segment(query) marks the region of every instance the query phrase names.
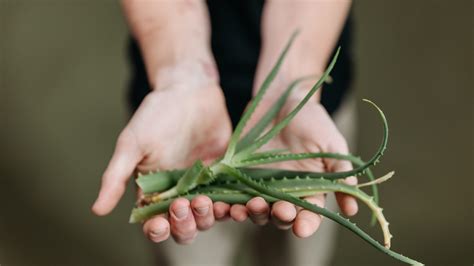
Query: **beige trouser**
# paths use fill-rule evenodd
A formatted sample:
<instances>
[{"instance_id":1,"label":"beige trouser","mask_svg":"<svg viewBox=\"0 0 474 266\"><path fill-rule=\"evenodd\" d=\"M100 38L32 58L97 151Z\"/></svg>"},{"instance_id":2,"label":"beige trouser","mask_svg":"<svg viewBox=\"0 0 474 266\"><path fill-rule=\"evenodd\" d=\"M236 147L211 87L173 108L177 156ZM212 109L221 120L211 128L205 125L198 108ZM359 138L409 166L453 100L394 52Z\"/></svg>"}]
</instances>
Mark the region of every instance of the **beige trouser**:
<instances>
[{"instance_id":1,"label":"beige trouser","mask_svg":"<svg viewBox=\"0 0 474 266\"><path fill-rule=\"evenodd\" d=\"M299 239L292 235L291 230L281 231L270 225L261 227L253 224L249 221L242 223L238 223L230 221L217 223L213 228L205 232L201 232L193 244L184 246L177 244L171 240L155 245L157 265L174 265L178 266L199 265L213 266L240 265L270 265L274 266L283 265L291 265L300 266L307 265L318 266L329 265L332 256L332 252L335 242L336 224L324 218L318 231L311 237L304 239ZM356 117L354 97L348 97L334 116L334 120L340 131L345 136L351 150L354 150ZM333 210L337 208L335 198L332 194L327 197L326 207Z\"/></svg>"}]
</instances>

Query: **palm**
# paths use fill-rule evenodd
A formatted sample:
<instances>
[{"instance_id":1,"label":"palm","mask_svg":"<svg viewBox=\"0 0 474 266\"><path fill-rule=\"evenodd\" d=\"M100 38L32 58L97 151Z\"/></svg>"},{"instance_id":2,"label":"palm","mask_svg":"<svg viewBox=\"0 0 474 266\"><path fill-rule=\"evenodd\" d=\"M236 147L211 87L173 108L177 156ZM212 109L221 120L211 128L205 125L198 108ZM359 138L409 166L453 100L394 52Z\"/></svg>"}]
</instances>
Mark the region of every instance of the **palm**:
<instances>
[{"instance_id":1,"label":"palm","mask_svg":"<svg viewBox=\"0 0 474 266\"><path fill-rule=\"evenodd\" d=\"M282 130L278 135L262 148L262 150L281 149L290 151L293 153L316 152L328 152L339 146L343 149L346 149L344 140L324 108L319 103L308 103L298 114L289 125ZM310 159L312 160L290 161L270 165L273 167L294 170L299 170L321 172L328 171L327 162L320 159ZM295 107L296 103L289 100L287 104L282 110L277 119L276 123L284 117Z\"/></svg>"},{"instance_id":2,"label":"palm","mask_svg":"<svg viewBox=\"0 0 474 266\"><path fill-rule=\"evenodd\" d=\"M280 133L269 142L261 148L262 151L280 149L286 150L293 153L316 152L348 153L346 142L337 129L332 120L324 108L318 102L310 102L304 106L288 126L283 129ZM277 226L282 229L286 229L292 226L295 234L301 237L306 237L315 232L319 225L321 218L317 215L308 211L296 211L293 205L287 202L276 202L271 209L271 213ZM348 162L323 159L310 159L306 160L281 162L267 165L267 167L294 170L320 172L333 172L350 170L351 166ZM261 213L270 209L260 200L255 199L247 204L250 216L258 224L264 223L268 220L263 216L254 215L251 213ZM344 195L338 195L339 204L343 212L352 216L357 210L354 199ZM285 105L280 112L274 124L280 121L295 108L299 100L288 99ZM320 206L324 206L325 200L324 195L314 195L305 199ZM263 113L271 104L262 104L260 110L257 109L257 116L253 119L253 123L258 120L258 113Z\"/></svg>"},{"instance_id":3,"label":"palm","mask_svg":"<svg viewBox=\"0 0 474 266\"><path fill-rule=\"evenodd\" d=\"M221 89L214 83L207 83L203 86L194 83L182 84L175 83L172 87L149 93L119 137L114 154L103 177L103 182L99 197L93 207L94 212L101 215L108 213L116 204L125 190L126 181L133 171L146 172L161 169L172 169L188 167L193 161L200 159L207 161L213 160L224 152L231 133L231 125L225 106L225 101ZM178 243L188 243L195 237L197 229L204 230L212 226L214 222L213 205L208 197L196 197L191 203L185 199L177 199L171 204L168 218L161 216L153 217L144 224L143 229L152 241L160 242L168 238L171 233ZM199 212L205 210L205 215Z\"/></svg>"},{"instance_id":4,"label":"palm","mask_svg":"<svg viewBox=\"0 0 474 266\"><path fill-rule=\"evenodd\" d=\"M206 88L196 92L187 90L170 89L160 92L154 92L148 95L130 122L126 129L133 139L137 146L143 154L143 158L137 166L137 170L142 172L159 169L170 169L183 168L188 166L197 159L209 160L218 157L224 150L230 135L230 124L218 87Z\"/></svg>"}]
</instances>

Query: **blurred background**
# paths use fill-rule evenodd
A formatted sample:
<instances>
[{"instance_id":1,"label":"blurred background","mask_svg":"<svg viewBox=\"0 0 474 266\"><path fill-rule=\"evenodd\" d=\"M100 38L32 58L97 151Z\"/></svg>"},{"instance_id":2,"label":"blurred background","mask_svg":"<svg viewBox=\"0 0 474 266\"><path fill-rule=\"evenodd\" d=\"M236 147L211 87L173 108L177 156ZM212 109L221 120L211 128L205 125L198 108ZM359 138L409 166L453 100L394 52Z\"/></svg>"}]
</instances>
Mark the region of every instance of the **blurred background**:
<instances>
[{"instance_id":1,"label":"blurred background","mask_svg":"<svg viewBox=\"0 0 474 266\"><path fill-rule=\"evenodd\" d=\"M152 259L150 248L139 227L126 223L134 200L131 189L111 216L95 218L89 210L98 190L99 179L111 154L117 136L127 119L125 89L129 75L125 54L125 47L128 33L119 5L114 1L82 1L0 0L0 265L20 264L99 265L151 265ZM381 201L394 234L393 249L432 265L472 265L474 261L473 194L473 84L473 1L422 0L418 1L389 1L366 0L354 3L356 80L355 85L356 98L371 98L384 109L391 127L391 136L388 149L382 163L375 170L378 174L394 169L398 173L392 180L381 186ZM340 230L334 265L399 265L344 230ZM380 140L380 124L372 110L365 105L358 104L359 123L356 153L368 158ZM368 212L364 209L355 220L360 225L368 224ZM377 229L365 228L378 237Z\"/></svg>"}]
</instances>

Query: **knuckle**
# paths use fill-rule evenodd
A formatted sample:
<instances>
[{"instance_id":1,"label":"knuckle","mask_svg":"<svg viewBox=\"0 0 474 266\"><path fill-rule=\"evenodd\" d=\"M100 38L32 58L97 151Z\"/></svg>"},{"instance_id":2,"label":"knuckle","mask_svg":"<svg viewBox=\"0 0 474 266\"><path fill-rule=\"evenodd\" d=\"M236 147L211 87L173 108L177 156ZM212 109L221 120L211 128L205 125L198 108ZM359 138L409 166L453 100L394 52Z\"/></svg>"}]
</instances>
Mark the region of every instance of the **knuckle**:
<instances>
[{"instance_id":1,"label":"knuckle","mask_svg":"<svg viewBox=\"0 0 474 266\"><path fill-rule=\"evenodd\" d=\"M275 220L280 222L283 223L290 223L294 220L295 216L285 212L281 212L276 211L272 212L272 218L273 216Z\"/></svg>"},{"instance_id":2,"label":"knuckle","mask_svg":"<svg viewBox=\"0 0 474 266\"><path fill-rule=\"evenodd\" d=\"M213 225L214 223L214 219L206 219L206 220L199 222L197 225L198 230L203 231L210 229Z\"/></svg>"},{"instance_id":3,"label":"knuckle","mask_svg":"<svg viewBox=\"0 0 474 266\"><path fill-rule=\"evenodd\" d=\"M312 212L305 210L304 210L299 213L297 218L298 220L303 221L312 227L316 227L319 223L321 219L321 216Z\"/></svg>"},{"instance_id":4,"label":"knuckle","mask_svg":"<svg viewBox=\"0 0 474 266\"><path fill-rule=\"evenodd\" d=\"M203 195L199 195L192 199L191 204L193 207L194 208L200 208L209 207L212 203L211 199L208 197Z\"/></svg>"},{"instance_id":5,"label":"knuckle","mask_svg":"<svg viewBox=\"0 0 474 266\"><path fill-rule=\"evenodd\" d=\"M272 217L272 222L278 229L283 230L287 230L291 228L293 224L293 221L289 222L286 222L279 219L275 217Z\"/></svg>"},{"instance_id":6,"label":"knuckle","mask_svg":"<svg viewBox=\"0 0 474 266\"><path fill-rule=\"evenodd\" d=\"M178 198L172 202L169 208L170 213L173 214L170 216L174 219L172 220L180 221L185 219L190 216L189 215L190 203L187 199L183 198Z\"/></svg>"},{"instance_id":7,"label":"knuckle","mask_svg":"<svg viewBox=\"0 0 474 266\"><path fill-rule=\"evenodd\" d=\"M176 227L171 229L171 234L175 237L181 239L186 239L191 237L196 234L197 229L196 226L179 226L181 227Z\"/></svg>"},{"instance_id":8,"label":"knuckle","mask_svg":"<svg viewBox=\"0 0 474 266\"><path fill-rule=\"evenodd\" d=\"M296 211L295 207L291 204L287 202L279 201L273 206L272 210L271 215L275 220L280 222L284 224L293 222L296 216Z\"/></svg>"},{"instance_id":9,"label":"knuckle","mask_svg":"<svg viewBox=\"0 0 474 266\"><path fill-rule=\"evenodd\" d=\"M254 224L259 225L264 225L268 223L269 215L268 211L266 212L254 213L250 212L249 215L250 218Z\"/></svg>"},{"instance_id":10,"label":"knuckle","mask_svg":"<svg viewBox=\"0 0 474 266\"><path fill-rule=\"evenodd\" d=\"M168 239L170 234L169 231L169 230L159 234L151 233L148 234L148 239L155 243L158 243L164 241Z\"/></svg>"},{"instance_id":11,"label":"knuckle","mask_svg":"<svg viewBox=\"0 0 474 266\"><path fill-rule=\"evenodd\" d=\"M325 196L323 194L319 194L317 195L305 198L305 200L309 202L314 205L318 205L316 206L323 208L325 205ZM311 212L309 213L313 214L315 213Z\"/></svg>"},{"instance_id":12,"label":"knuckle","mask_svg":"<svg viewBox=\"0 0 474 266\"><path fill-rule=\"evenodd\" d=\"M131 145L133 141L133 136L130 130L126 128L120 133L120 134L117 139L116 146L119 147L126 147Z\"/></svg>"},{"instance_id":13,"label":"knuckle","mask_svg":"<svg viewBox=\"0 0 474 266\"><path fill-rule=\"evenodd\" d=\"M175 242L181 245L188 245L194 242L195 239L197 235L197 231L191 234L185 235L173 235L173 240L174 238Z\"/></svg>"},{"instance_id":14,"label":"knuckle","mask_svg":"<svg viewBox=\"0 0 474 266\"><path fill-rule=\"evenodd\" d=\"M196 228L196 223L194 219L195 218L190 218L183 221L176 221L172 223L171 230L173 235L179 236L185 238L195 233L197 229Z\"/></svg>"},{"instance_id":15,"label":"knuckle","mask_svg":"<svg viewBox=\"0 0 474 266\"><path fill-rule=\"evenodd\" d=\"M169 236L170 232L169 227L169 225L167 221L160 217L156 217L158 218L153 218L145 223L143 227L143 231L146 237L150 240L156 243L166 240Z\"/></svg>"},{"instance_id":16,"label":"knuckle","mask_svg":"<svg viewBox=\"0 0 474 266\"><path fill-rule=\"evenodd\" d=\"M269 217L260 215L258 216L250 216L251 219L254 224L261 226L266 225L268 222L268 218Z\"/></svg>"},{"instance_id":17,"label":"knuckle","mask_svg":"<svg viewBox=\"0 0 474 266\"><path fill-rule=\"evenodd\" d=\"M171 204L171 208L175 208L188 207L190 204L189 200L181 197L174 200L173 201Z\"/></svg>"},{"instance_id":18,"label":"knuckle","mask_svg":"<svg viewBox=\"0 0 474 266\"><path fill-rule=\"evenodd\" d=\"M258 197L251 199L246 205L247 209L249 210L249 214L255 217L258 217L267 216L269 211L269 205L265 202L263 198L259 197Z\"/></svg>"},{"instance_id":19,"label":"knuckle","mask_svg":"<svg viewBox=\"0 0 474 266\"><path fill-rule=\"evenodd\" d=\"M335 150L342 153L347 153L349 150L348 144L344 136L340 133L335 136L334 141L332 145L334 149Z\"/></svg>"},{"instance_id":20,"label":"knuckle","mask_svg":"<svg viewBox=\"0 0 474 266\"><path fill-rule=\"evenodd\" d=\"M104 187L108 187L107 188L110 192L109 196L112 198L120 198L123 193L125 192L126 188L126 184L121 180L117 179L112 176L108 175L104 175Z\"/></svg>"}]
</instances>

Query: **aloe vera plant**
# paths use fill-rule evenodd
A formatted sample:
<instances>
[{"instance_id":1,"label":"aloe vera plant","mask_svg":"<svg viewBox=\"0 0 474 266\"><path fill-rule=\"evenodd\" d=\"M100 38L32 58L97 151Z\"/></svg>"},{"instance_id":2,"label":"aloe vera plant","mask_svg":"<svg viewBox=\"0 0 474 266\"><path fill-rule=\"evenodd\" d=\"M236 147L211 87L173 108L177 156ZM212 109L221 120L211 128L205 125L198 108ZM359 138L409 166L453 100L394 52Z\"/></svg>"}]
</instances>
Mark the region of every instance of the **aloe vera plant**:
<instances>
[{"instance_id":1,"label":"aloe vera plant","mask_svg":"<svg viewBox=\"0 0 474 266\"><path fill-rule=\"evenodd\" d=\"M414 265L422 265L421 263L400 254L390 249L392 235L390 233L387 222L378 203L377 185L392 177L393 171L379 178L375 179L370 167L374 166L379 160L386 148L388 137L388 125L384 114L380 108L369 100L364 100L375 108L379 114L383 123L383 139L378 149L371 159L365 162L356 156L332 153L300 153L296 154L280 150L260 152L258 150L281 131L307 102L323 83L327 81L339 54L338 50L326 70L300 103L284 118L265 133L264 131L276 116L293 88L305 78L295 80L251 130L242 138L244 128L275 77L288 51L297 35L296 31L291 37L268 76L240 120L234 131L224 156L207 166L198 160L190 168L156 172L138 176L136 182L144 194L132 211L130 223L140 222L158 214L167 212L172 201L180 196L190 199L198 195L205 195L214 201L221 201L231 204L244 204L254 196L260 196L270 203L279 200L287 201L310 211L324 216L345 227L380 251L402 262ZM316 194L317 193L341 192L353 196L369 207L373 214L373 222L378 222L383 234L383 245L374 239L349 220L338 214L305 201L303 197ZM295 171L281 169L253 168L260 165L284 161L309 159L312 158L328 158L351 161L356 167L352 170L344 172L326 173ZM347 185L340 180L353 175L358 176L366 175L369 181L358 185ZM372 195L367 194L361 188L367 186L372 186Z\"/></svg>"}]
</instances>

